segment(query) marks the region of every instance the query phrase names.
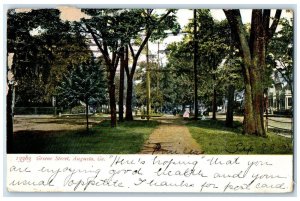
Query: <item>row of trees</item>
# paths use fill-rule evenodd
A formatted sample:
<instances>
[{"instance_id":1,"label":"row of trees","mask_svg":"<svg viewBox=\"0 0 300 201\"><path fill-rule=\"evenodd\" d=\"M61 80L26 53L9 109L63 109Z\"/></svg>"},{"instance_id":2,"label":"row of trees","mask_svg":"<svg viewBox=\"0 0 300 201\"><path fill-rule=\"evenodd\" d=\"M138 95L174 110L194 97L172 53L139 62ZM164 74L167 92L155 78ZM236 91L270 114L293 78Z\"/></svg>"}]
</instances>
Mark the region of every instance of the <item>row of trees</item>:
<instances>
[{"instance_id":1,"label":"row of trees","mask_svg":"<svg viewBox=\"0 0 300 201\"><path fill-rule=\"evenodd\" d=\"M157 11L150 9L82 9L82 11L91 16L89 19L83 19L79 22L62 22L59 17L59 11L55 9L41 9L23 13L17 13L13 10L8 11L8 52L14 52L14 59L13 70L19 86L16 89L17 98L16 103L28 106L32 105L36 106L51 102L51 97L56 93L55 89L62 79L62 75L69 71L83 62L87 62L92 56L92 52L87 45L93 41L97 46L101 53L106 68L108 84L108 88L111 116L111 127L116 126L116 111L115 80L116 70L120 63L120 83L121 87L120 92L123 92L125 71L127 78L126 120L132 120L132 99L133 79L140 54L150 38L154 40L166 36L165 30L169 30L176 33L180 27L176 21L175 10ZM121 121L123 118L123 104L120 100L119 105L120 111L119 115ZM132 60L130 67L128 60ZM122 93L119 97L123 97Z\"/></svg>"},{"instance_id":2,"label":"row of trees","mask_svg":"<svg viewBox=\"0 0 300 201\"><path fill-rule=\"evenodd\" d=\"M196 16L198 17L194 20L199 28L196 37L194 33L194 22L189 23L185 28L184 33L188 33L184 37L182 41L171 44L168 47L168 62L167 67L169 70L177 80L174 84L177 93L177 97L174 103L185 105L190 105L193 101L193 91L186 89L192 89L194 85L194 76L195 70L193 69L194 51L194 37L198 38L197 39L199 55L199 62L197 66L197 75L198 95L202 103L208 106L209 98L212 94L212 102L211 106L213 113L213 119L216 119L217 95L226 85L225 78L227 77L221 75L230 74L223 72L226 69L218 69L218 67L230 53L230 30L227 21L215 21L211 15L209 9L197 10Z\"/></svg>"},{"instance_id":3,"label":"row of trees","mask_svg":"<svg viewBox=\"0 0 300 201\"><path fill-rule=\"evenodd\" d=\"M163 72L168 72L163 79L168 81L168 86L161 86L162 94L164 94L164 103L169 102L173 107L179 104L183 105L192 105L194 92L191 90L194 85L194 72L193 68L194 52L194 38L197 37L200 63L197 66L198 71L197 76L199 81L197 83L199 87L198 92L201 102L212 109L214 120L216 117L216 109L217 101L226 96L228 101L226 125L232 127L233 119L234 92L244 90L244 133L262 136L266 136L265 126L263 119L264 112L266 109L265 102L267 90L272 84L271 74L277 74L288 83L291 89L293 89L293 19L280 19L281 10L277 10L274 17L270 16L271 10L253 10L251 23L244 25L241 20L240 10L224 10L227 20L221 22L214 20L208 10L197 10L196 20L198 29L196 37L193 33L194 23L190 22L184 31L185 35L182 41L170 44L167 49L168 63ZM280 25L279 31L275 30ZM172 95L167 91L173 91Z\"/></svg>"},{"instance_id":4,"label":"row of trees","mask_svg":"<svg viewBox=\"0 0 300 201\"><path fill-rule=\"evenodd\" d=\"M110 106L111 122L111 126L115 128L117 119L116 114L115 80L116 70L120 61L120 83L121 83L119 91L122 93L123 89L123 70L124 68L127 78L126 111L126 120L133 120L132 113L132 104L133 82L134 75L137 67L138 61L142 51L150 39L154 40L160 38L166 37L167 35L165 31L170 30L174 32L178 31L180 27L176 21L175 10L167 10L162 13L156 12L152 9L98 9L83 9L84 12L92 17L89 19L84 19L76 26L87 36L91 36L104 58L107 67L108 77L108 86ZM119 101L120 119L123 119L123 106L122 101ZM129 57L131 57L132 62L130 67L128 61Z\"/></svg>"},{"instance_id":5,"label":"row of trees","mask_svg":"<svg viewBox=\"0 0 300 201\"><path fill-rule=\"evenodd\" d=\"M17 13L13 10L8 11L8 52L14 52L13 72L18 83L17 94L23 94L18 97L17 103L28 105L36 105L49 101L52 95L56 93L60 82L68 84L74 75L70 74L67 82L63 75L70 71L79 73L85 66L95 66L100 69L105 68L111 118L111 126L115 128L117 119L116 110L116 71L120 65L119 92L119 118L123 121L124 73L127 78L126 105L126 120L132 120L133 81L140 56L148 41L161 39L167 37L170 32L174 34L179 33L180 27L176 20L176 10L132 9L81 9L90 17L79 22L64 22L60 20L58 9L41 9L23 13ZM274 67L277 62L281 62L285 68L276 68L292 85L292 60L293 46L291 45L292 27L289 21L282 21L283 28L280 33L274 33L280 21L281 10L278 9L271 25L270 10L253 10L251 23L248 31L246 26L241 22L240 10L224 10L227 20L219 22L214 20L208 10L202 9L197 9L195 19L182 31L186 34L181 42L170 44L167 49L168 63L164 69L155 73L161 79L156 91L158 103L163 102L167 105L182 104L193 104L193 95L194 79L198 77L199 97L204 100L212 96L212 110L215 118L218 94L226 93L231 101L235 88L245 88L245 110L244 133L266 136L263 121L263 113L264 109L263 98L264 92L269 82L270 66ZM94 42L101 53L102 66L91 59L94 55L87 45ZM193 70L195 40L198 44L199 62ZM232 109L228 116L228 125L232 125ZM282 50L277 47L286 47L287 51ZM266 64L266 56L271 62ZM223 68L218 68L222 62ZM103 80L99 73L99 80ZM195 27L200 27L195 32ZM159 91L160 86L163 90Z\"/></svg>"}]
</instances>

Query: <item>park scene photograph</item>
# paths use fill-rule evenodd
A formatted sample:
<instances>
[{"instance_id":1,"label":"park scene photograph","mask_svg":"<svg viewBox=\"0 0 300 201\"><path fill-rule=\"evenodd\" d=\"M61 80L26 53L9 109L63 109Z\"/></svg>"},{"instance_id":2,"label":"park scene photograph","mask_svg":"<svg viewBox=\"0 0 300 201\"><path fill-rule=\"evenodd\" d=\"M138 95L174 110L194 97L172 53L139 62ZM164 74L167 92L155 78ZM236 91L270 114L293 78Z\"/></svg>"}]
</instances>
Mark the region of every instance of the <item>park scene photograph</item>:
<instances>
[{"instance_id":1,"label":"park scene photograph","mask_svg":"<svg viewBox=\"0 0 300 201\"><path fill-rule=\"evenodd\" d=\"M55 8L20 8L8 9L6 15L6 50L7 54L6 97L6 136L7 154L184 154L189 155L212 154L224 155L233 154L249 155L254 154L293 154L294 145L294 10L284 9L213 9L195 8L187 9L123 8L117 9L59 7Z\"/></svg>"}]
</instances>

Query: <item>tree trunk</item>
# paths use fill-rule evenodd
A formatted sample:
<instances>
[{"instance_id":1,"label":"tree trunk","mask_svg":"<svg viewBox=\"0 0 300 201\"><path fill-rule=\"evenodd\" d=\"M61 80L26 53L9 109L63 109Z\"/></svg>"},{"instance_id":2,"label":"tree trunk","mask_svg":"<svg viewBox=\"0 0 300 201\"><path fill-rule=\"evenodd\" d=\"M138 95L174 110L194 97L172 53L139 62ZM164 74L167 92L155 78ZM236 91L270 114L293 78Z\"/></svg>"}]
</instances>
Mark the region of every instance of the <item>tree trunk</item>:
<instances>
[{"instance_id":1,"label":"tree trunk","mask_svg":"<svg viewBox=\"0 0 300 201\"><path fill-rule=\"evenodd\" d=\"M13 122L12 105L12 97L13 89L12 91L13 85L9 84L8 85L7 102L7 153L13 153L14 148L13 145Z\"/></svg>"},{"instance_id":2,"label":"tree trunk","mask_svg":"<svg viewBox=\"0 0 300 201\"><path fill-rule=\"evenodd\" d=\"M216 90L214 87L213 94L212 108L213 112L212 110L213 113L212 120L216 120L216 115L217 107L217 103L216 98L217 100L216 96L217 96Z\"/></svg>"},{"instance_id":3,"label":"tree trunk","mask_svg":"<svg viewBox=\"0 0 300 201\"><path fill-rule=\"evenodd\" d=\"M115 89L115 85L114 81L115 73L116 72L110 71L109 76L109 95L110 107L111 123L111 127L116 127L117 123L116 114L116 106Z\"/></svg>"},{"instance_id":4,"label":"tree trunk","mask_svg":"<svg viewBox=\"0 0 300 201\"><path fill-rule=\"evenodd\" d=\"M269 40L274 34L280 18L281 10L277 10L271 26L269 26L270 20L270 9L261 10L263 9L256 9L252 10L250 39L248 42L246 35L247 35L242 22L240 11L236 9L229 10L223 10L231 27L232 32L236 40L239 44L239 50L242 52L245 89L244 102L244 133L266 137L263 115L264 115L264 101L265 69L265 59L266 47Z\"/></svg>"},{"instance_id":5,"label":"tree trunk","mask_svg":"<svg viewBox=\"0 0 300 201\"><path fill-rule=\"evenodd\" d=\"M93 39L103 56L108 70L108 85L110 104L111 123L111 127L116 127L117 123L116 114L116 104L115 89L115 85L114 81L115 75L119 60L119 56L118 56L116 51L112 51L112 58L110 58L108 49L108 45L104 39L101 43L98 39L96 35L89 25L86 22L85 25L91 35Z\"/></svg>"},{"instance_id":6,"label":"tree trunk","mask_svg":"<svg viewBox=\"0 0 300 201\"><path fill-rule=\"evenodd\" d=\"M255 122L255 132L251 134L254 134L260 136L266 136L266 134L264 124L264 114L263 90L263 85L261 77L259 73L255 72L253 73L252 82L252 95L253 101L252 105L253 109L253 114ZM257 70L259 69L255 69L253 70Z\"/></svg>"},{"instance_id":7,"label":"tree trunk","mask_svg":"<svg viewBox=\"0 0 300 201\"><path fill-rule=\"evenodd\" d=\"M127 121L131 121L133 120L132 111L132 100L133 84L133 78L130 76L128 76L127 79L127 87L126 104L126 119Z\"/></svg>"},{"instance_id":8,"label":"tree trunk","mask_svg":"<svg viewBox=\"0 0 300 201\"><path fill-rule=\"evenodd\" d=\"M133 85L133 81L134 71L130 73L129 70L128 62L129 58L128 46L126 46L125 49L125 53L124 68L126 73L127 79L127 83L126 100L126 113L125 120L130 121L134 120L133 119L132 112L132 101ZM132 65L132 69L131 70L136 68L137 62L137 60L134 60Z\"/></svg>"},{"instance_id":9,"label":"tree trunk","mask_svg":"<svg viewBox=\"0 0 300 201\"><path fill-rule=\"evenodd\" d=\"M228 101L227 105L226 122L226 126L229 127L233 127L233 111L234 99L234 95L235 89L234 85L229 85L228 90Z\"/></svg>"},{"instance_id":10,"label":"tree trunk","mask_svg":"<svg viewBox=\"0 0 300 201\"><path fill-rule=\"evenodd\" d=\"M245 61L243 66L244 76L245 89L244 98L244 118L243 125L244 125L243 129L243 133L246 134L254 134L256 129L255 123L254 116L252 101L252 89L250 79L250 72L249 74L250 63L251 62L246 59L244 59Z\"/></svg>"},{"instance_id":11,"label":"tree trunk","mask_svg":"<svg viewBox=\"0 0 300 201\"><path fill-rule=\"evenodd\" d=\"M124 111L123 108L124 102L123 104L124 92L124 68L125 62L124 53L125 55L124 50L124 46L122 49L121 47L121 52L120 59L121 63L120 64L120 80L119 97L119 121L123 121L123 115Z\"/></svg>"},{"instance_id":12,"label":"tree trunk","mask_svg":"<svg viewBox=\"0 0 300 201\"><path fill-rule=\"evenodd\" d=\"M89 106L88 102L88 98L87 97L85 101L86 103L86 131L88 135L89 133L89 124L88 115L89 111L88 110Z\"/></svg>"},{"instance_id":13,"label":"tree trunk","mask_svg":"<svg viewBox=\"0 0 300 201\"><path fill-rule=\"evenodd\" d=\"M265 58L266 44L265 33L262 25L263 23L263 18L261 10L252 10L251 30L250 43L250 48L252 59L250 71L251 79L252 90L253 108L255 123L255 130L254 134L261 136L266 136L266 133L264 123L264 95L265 75L264 77L265 69Z\"/></svg>"}]
</instances>

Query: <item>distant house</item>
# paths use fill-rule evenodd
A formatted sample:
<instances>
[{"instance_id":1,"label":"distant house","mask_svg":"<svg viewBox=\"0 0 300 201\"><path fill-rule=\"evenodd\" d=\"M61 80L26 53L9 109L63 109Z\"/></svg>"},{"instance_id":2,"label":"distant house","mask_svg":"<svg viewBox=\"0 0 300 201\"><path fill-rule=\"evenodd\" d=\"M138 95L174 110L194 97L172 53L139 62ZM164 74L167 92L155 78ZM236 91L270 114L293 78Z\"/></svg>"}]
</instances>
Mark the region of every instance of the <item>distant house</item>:
<instances>
[{"instance_id":1,"label":"distant house","mask_svg":"<svg viewBox=\"0 0 300 201\"><path fill-rule=\"evenodd\" d=\"M281 82L278 82L274 84L273 85L268 91L268 104L271 111L279 111L290 110L292 107L292 95L291 91L288 86Z\"/></svg>"},{"instance_id":2,"label":"distant house","mask_svg":"<svg viewBox=\"0 0 300 201\"><path fill-rule=\"evenodd\" d=\"M293 99L292 93L289 86L284 82L275 82L268 90L268 104L269 112L271 113L276 112L280 112L292 109ZM244 96L244 90L240 91L235 91L235 98L234 100L236 104L241 108L239 109L243 108ZM227 111L227 106L228 102L227 98L224 98L223 101L222 111L225 112Z\"/></svg>"},{"instance_id":3,"label":"distant house","mask_svg":"<svg viewBox=\"0 0 300 201\"><path fill-rule=\"evenodd\" d=\"M272 76L273 82L272 86L268 89L268 106L269 110L272 114L273 111L281 112L284 111L291 110L293 105L293 96L292 92L291 87L287 82L282 76L280 73L279 73L274 69Z\"/></svg>"},{"instance_id":4,"label":"distant house","mask_svg":"<svg viewBox=\"0 0 300 201\"><path fill-rule=\"evenodd\" d=\"M235 91L234 93L234 97L235 107L237 107L233 110L236 110L241 111L243 107L244 95L244 90L240 90L242 91ZM223 100L223 105L218 107L218 108L222 113L226 113L227 111L228 104L228 100L227 97L224 97Z\"/></svg>"}]
</instances>

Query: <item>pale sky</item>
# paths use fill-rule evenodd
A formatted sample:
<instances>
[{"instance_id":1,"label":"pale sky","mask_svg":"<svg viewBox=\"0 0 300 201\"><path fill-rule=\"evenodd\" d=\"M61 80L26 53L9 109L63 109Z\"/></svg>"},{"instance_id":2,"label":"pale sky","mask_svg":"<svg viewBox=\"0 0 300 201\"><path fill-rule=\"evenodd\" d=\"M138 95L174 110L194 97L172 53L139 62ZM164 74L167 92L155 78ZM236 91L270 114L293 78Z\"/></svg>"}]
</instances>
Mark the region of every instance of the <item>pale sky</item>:
<instances>
[{"instance_id":1,"label":"pale sky","mask_svg":"<svg viewBox=\"0 0 300 201\"><path fill-rule=\"evenodd\" d=\"M57 8L61 11L59 12L61 12L60 17L62 20L75 21L80 21L81 18L89 18L89 16L82 12L81 11L80 9L75 7L62 6Z\"/></svg>"}]
</instances>

